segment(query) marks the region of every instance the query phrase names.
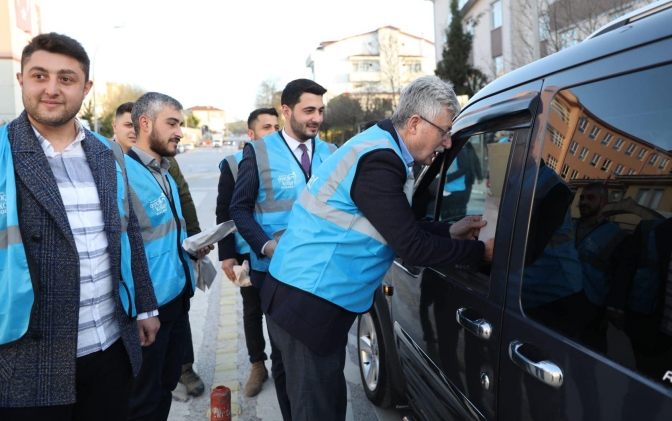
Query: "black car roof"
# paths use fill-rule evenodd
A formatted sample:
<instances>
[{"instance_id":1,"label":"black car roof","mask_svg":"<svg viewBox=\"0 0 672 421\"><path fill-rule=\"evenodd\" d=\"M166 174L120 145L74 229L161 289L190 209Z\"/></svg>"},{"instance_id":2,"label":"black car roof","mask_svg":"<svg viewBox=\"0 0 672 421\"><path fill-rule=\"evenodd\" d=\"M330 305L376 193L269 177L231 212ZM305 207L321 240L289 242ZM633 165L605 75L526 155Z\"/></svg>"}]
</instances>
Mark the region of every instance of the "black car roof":
<instances>
[{"instance_id":1,"label":"black car roof","mask_svg":"<svg viewBox=\"0 0 672 421\"><path fill-rule=\"evenodd\" d=\"M616 22L623 23L614 28L613 23L605 26L590 38L573 47L563 50L508 73L495 80L479 91L464 107L463 111L484 98L531 81L539 79L557 72L645 44L672 36L672 7L668 7L653 14L631 22L626 17ZM667 59L672 59L672 54ZM661 57L661 61L666 59Z\"/></svg>"}]
</instances>

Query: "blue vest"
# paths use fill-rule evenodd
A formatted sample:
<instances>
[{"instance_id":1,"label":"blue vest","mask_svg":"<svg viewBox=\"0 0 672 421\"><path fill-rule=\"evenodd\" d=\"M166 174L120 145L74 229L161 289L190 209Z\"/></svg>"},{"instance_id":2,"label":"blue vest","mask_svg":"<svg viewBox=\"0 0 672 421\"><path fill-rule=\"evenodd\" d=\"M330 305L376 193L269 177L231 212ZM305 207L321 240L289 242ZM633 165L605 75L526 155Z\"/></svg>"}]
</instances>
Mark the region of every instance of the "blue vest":
<instances>
[{"instance_id":1,"label":"blue vest","mask_svg":"<svg viewBox=\"0 0 672 421\"><path fill-rule=\"evenodd\" d=\"M19 340L27 331L33 306L35 302L35 294L20 231L17 204L16 182L7 125L0 127L0 298L0 345L5 345ZM116 160L117 180L117 202L120 215L122 232L121 239L120 298L124 309L131 318L136 316L134 285L131 267L130 244L127 233L129 212L126 188L127 181L122 151L118 145L111 146L108 140L97 134L93 133L99 140L114 152Z\"/></svg>"},{"instance_id":2,"label":"blue vest","mask_svg":"<svg viewBox=\"0 0 672 421\"><path fill-rule=\"evenodd\" d=\"M306 177L301 166L278 131L261 139L250 143L255 150L258 171L259 183L259 190L253 214L255 220L262 228L269 238L273 238L273 233L286 228L289 222L289 216L294 203L306 185ZM313 154L311 162L311 173L314 174L321 164L337 149L333 146L315 137L313 145ZM270 260L266 255L261 258L255 253L251 253L251 266L254 270L264 272L268 271Z\"/></svg>"},{"instance_id":3,"label":"blue vest","mask_svg":"<svg viewBox=\"0 0 672 421\"><path fill-rule=\"evenodd\" d=\"M618 225L612 222L606 222L601 225L588 234L578 245L577 249L582 268L583 282L583 289L588 299L595 304L599 306L604 306L609 292L610 279L612 272L612 266L611 255L616 248L627 235ZM579 220L575 222L578 230Z\"/></svg>"},{"instance_id":4,"label":"blue vest","mask_svg":"<svg viewBox=\"0 0 672 421\"><path fill-rule=\"evenodd\" d=\"M225 159L228 163L228 164L233 176L234 183L237 181L238 167L241 160L244 152L240 151L235 154L227 156ZM242 237L239 232L234 232L235 243L235 247L236 253L241 255L250 253L250 247L248 243ZM222 169L224 160L219 164L220 172Z\"/></svg>"},{"instance_id":5,"label":"blue vest","mask_svg":"<svg viewBox=\"0 0 672 421\"><path fill-rule=\"evenodd\" d=\"M466 185L465 181L467 176L463 175L462 176L444 184L444 191L449 192L455 192L462 191L466 190ZM455 172L459 169L457 161L458 161L456 157L452 163L447 172L447 176L448 175Z\"/></svg>"},{"instance_id":6,"label":"blue vest","mask_svg":"<svg viewBox=\"0 0 672 421\"><path fill-rule=\"evenodd\" d=\"M171 175L165 174L172 192L173 202L168 198L150 170L130 156L126 155L126 160L135 212L139 221L148 264L149 272L154 288L159 307L163 306L179 296L184 289L187 280L191 281L191 292L195 291L195 282L191 260L188 254L182 247L182 242L187 238L186 224L183 218L176 184Z\"/></svg>"},{"instance_id":7,"label":"blue vest","mask_svg":"<svg viewBox=\"0 0 672 421\"><path fill-rule=\"evenodd\" d=\"M638 313L645 314L653 314L658 306L660 298L659 295L660 287L659 256L656 242L655 229L666 220L660 219L658 220L641 220L641 234L639 246L640 247L638 267L634 276L630 293L628 299L628 308Z\"/></svg>"},{"instance_id":8,"label":"blue vest","mask_svg":"<svg viewBox=\"0 0 672 421\"><path fill-rule=\"evenodd\" d=\"M373 150L390 149L396 152L402 162L401 150L391 134L377 126L373 127L349 140L322 164L314 174L292 210L290 222L275 251L269 270L274 277L282 282L325 299L349 311L360 313L367 311L371 307L375 291L394 260L395 252L361 212L350 197L350 191L360 158ZM404 189L410 204L413 190L413 175L404 162L407 172L407 181Z\"/></svg>"},{"instance_id":9,"label":"blue vest","mask_svg":"<svg viewBox=\"0 0 672 421\"><path fill-rule=\"evenodd\" d=\"M582 272L578 253L574 244L574 233L569 204L562 224L556 231L539 258L523 271L522 302L524 308L531 308L552 302L578 292L582 290ZM565 183L553 170L544 165L539 170L536 187L533 211L538 211L538 205L554 186Z\"/></svg>"}]
</instances>

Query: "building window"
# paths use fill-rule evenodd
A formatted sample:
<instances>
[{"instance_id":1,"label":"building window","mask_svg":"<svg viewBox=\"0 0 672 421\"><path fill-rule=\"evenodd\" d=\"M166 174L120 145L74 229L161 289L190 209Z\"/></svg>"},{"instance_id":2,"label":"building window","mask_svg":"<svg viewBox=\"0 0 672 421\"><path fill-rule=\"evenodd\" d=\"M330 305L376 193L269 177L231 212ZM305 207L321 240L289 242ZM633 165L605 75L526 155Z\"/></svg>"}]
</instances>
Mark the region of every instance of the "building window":
<instances>
[{"instance_id":1,"label":"building window","mask_svg":"<svg viewBox=\"0 0 672 421\"><path fill-rule=\"evenodd\" d=\"M551 110L561 118L564 123L568 124L570 117L570 112L567 106L561 102L556 99L554 99L551 104Z\"/></svg>"},{"instance_id":2,"label":"building window","mask_svg":"<svg viewBox=\"0 0 672 421\"><path fill-rule=\"evenodd\" d=\"M628 175L635 175L636 173L637 172L633 169L632 169L628 170L627 176Z\"/></svg>"},{"instance_id":3,"label":"building window","mask_svg":"<svg viewBox=\"0 0 672 421\"><path fill-rule=\"evenodd\" d=\"M572 141L570 145L569 152L570 153L574 156L578 148L578 144L576 141Z\"/></svg>"},{"instance_id":4,"label":"building window","mask_svg":"<svg viewBox=\"0 0 672 421\"><path fill-rule=\"evenodd\" d=\"M590 165L594 167L596 167L601 157L599 154L595 153L591 160Z\"/></svg>"},{"instance_id":5,"label":"building window","mask_svg":"<svg viewBox=\"0 0 672 421\"><path fill-rule=\"evenodd\" d=\"M612 162L611 160L605 158L605 159L602 165L601 170L606 172L609 168Z\"/></svg>"},{"instance_id":6,"label":"building window","mask_svg":"<svg viewBox=\"0 0 672 421\"><path fill-rule=\"evenodd\" d=\"M610 142L613 137L613 135L609 133L606 133L601 143L603 145L608 146Z\"/></svg>"},{"instance_id":7,"label":"building window","mask_svg":"<svg viewBox=\"0 0 672 421\"><path fill-rule=\"evenodd\" d=\"M624 143L624 141L622 138L618 138L613 147L614 150L619 151Z\"/></svg>"},{"instance_id":8,"label":"building window","mask_svg":"<svg viewBox=\"0 0 672 421\"><path fill-rule=\"evenodd\" d=\"M502 26L502 6L501 1L497 1L493 3L492 2L493 20L493 29L496 29Z\"/></svg>"},{"instance_id":9,"label":"building window","mask_svg":"<svg viewBox=\"0 0 672 421\"><path fill-rule=\"evenodd\" d=\"M624 168L624 166L620 164L618 164L614 172L615 175L621 175L622 172Z\"/></svg>"},{"instance_id":10,"label":"building window","mask_svg":"<svg viewBox=\"0 0 672 421\"><path fill-rule=\"evenodd\" d=\"M549 32L550 24L550 20L548 15L544 15L539 18L539 37L540 41L544 41L549 39L550 37L550 30Z\"/></svg>"},{"instance_id":11,"label":"building window","mask_svg":"<svg viewBox=\"0 0 672 421\"><path fill-rule=\"evenodd\" d=\"M565 49L573 46L578 44L577 29L573 28L560 33L560 45L561 49Z\"/></svg>"},{"instance_id":12,"label":"building window","mask_svg":"<svg viewBox=\"0 0 672 421\"><path fill-rule=\"evenodd\" d=\"M636 149L636 145L634 144L630 144L627 149L625 153L626 156L632 156L632 155Z\"/></svg>"},{"instance_id":13,"label":"building window","mask_svg":"<svg viewBox=\"0 0 672 421\"><path fill-rule=\"evenodd\" d=\"M547 166L552 169L555 170L557 165L557 159L549 154L547 160Z\"/></svg>"},{"instance_id":14,"label":"building window","mask_svg":"<svg viewBox=\"0 0 672 421\"><path fill-rule=\"evenodd\" d=\"M588 121L585 117L581 117L579 120L578 125L578 130L583 133L584 133L587 127L588 123Z\"/></svg>"},{"instance_id":15,"label":"building window","mask_svg":"<svg viewBox=\"0 0 672 421\"><path fill-rule=\"evenodd\" d=\"M659 156L657 153L653 153L650 157L648 163L649 165L654 166L656 162L657 161Z\"/></svg>"},{"instance_id":16,"label":"building window","mask_svg":"<svg viewBox=\"0 0 672 421\"><path fill-rule=\"evenodd\" d=\"M496 78L501 77L504 73L504 65L503 56L499 56L494 59L495 71L495 76Z\"/></svg>"},{"instance_id":17,"label":"building window","mask_svg":"<svg viewBox=\"0 0 672 421\"><path fill-rule=\"evenodd\" d=\"M641 189L636 193L635 201L640 205L655 210L657 209L660 203L664 190L662 189Z\"/></svg>"},{"instance_id":18,"label":"building window","mask_svg":"<svg viewBox=\"0 0 672 421\"><path fill-rule=\"evenodd\" d=\"M359 72L373 72L379 70L379 65L378 61L374 60L369 60L363 61L356 62L352 64L352 71L356 73Z\"/></svg>"},{"instance_id":19,"label":"building window","mask_svg":"<svg viewBox=\"0 0 672 421\"><path fill-rule=\"evenodd\" d=\"M408 71L413 73L417 73L422 71L422 68L421 61L415 60L414 61L410 61L403 64L407 67Z\"/></svg>"},{"instance_id":20,"label":"building window","mask_svg":"<svg viewBox=\"0 0 672 421\"><path fill-rule=\"evenodd\" d=\"M567 175L569 170L569 166L566 164L564 164L562 168L561 175L562 178L565 179Z\"/></svg>"},{"instance_id":21,"label":"building window","mask_svg":"<svg viewBox=\"0 0 672 421\"><path fill-rule=\"evenodd\" d=\"M669 161L669 159L667 158L663 158L658 168L660 170L664 170L667 165Z\"/></svg>"},{"instance_id":22,"label":"building window","mask_svg":"<svg viewBox=\"0 0 672 421\"><path fill-rule=\"evenodd\" d=\"M646 155L647 151L645 149L641 149L637 156L637 160L642 161Z\"/></svg>"},{"instance_id":23,"label":"building window","mask_svg":"<svg viewBox=\"0 0 672 421\"><path fill-rule=\"evenodd\" d=\"M583 161L586 157L589 151L587 148L583 147L581 152L579 156L579 159Z\"/></svg>"},{"instance_id":24,"label":"building window","mask_svg":"<svg viewBox=\"0 0 672 421\"><path fill-rule=\"evenodd\" d=\"M600 128L596 126L594 126L591 130L589 136L592 140L596 139L600 131Z\"/></svg>"},{"instance_id":25,"label":"building window","mask_svg":"<svg viewBox=\"0 0 672 421\"><path fill-rule=\"evenodd\" d=\"M564 143L564 136L554 128L551 126L549 126L550 137L552 143L560 148L562 148Z\"/></svg>"},{"instance_id":26,"label":"building window","mask_svg":"<svg viewBox=\"0 0 672 421\"><path fill-rule=\"evenodd\" d=\"M579 174L577 170L572 170L572 172L570 178L572 180L577 179Z\"/></svg>"}]
</instances>

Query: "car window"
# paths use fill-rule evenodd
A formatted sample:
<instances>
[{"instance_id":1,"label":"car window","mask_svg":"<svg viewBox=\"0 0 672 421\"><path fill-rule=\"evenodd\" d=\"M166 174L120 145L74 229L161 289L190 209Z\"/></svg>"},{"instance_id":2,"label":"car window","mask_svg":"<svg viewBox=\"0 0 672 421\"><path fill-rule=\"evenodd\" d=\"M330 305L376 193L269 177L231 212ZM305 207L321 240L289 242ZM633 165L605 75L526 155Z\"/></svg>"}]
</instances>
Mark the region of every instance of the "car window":
<instances>
[{"instance_id":1,"label":"car window","mask_svg":"<svg viewBox=\"0 0 672 421\"><path fill-rule=\"evenodd\" d=\"M469 137L449 166L446 161L443 171L437 175L434 182L438 207L436 216L439 221L455 222L469 215L481 215L488 223L478 239L485 240L495 237L499 209L504 187L504 183L512 142L515 136L527 134L528 130L513 131L501 130L487 132ZM476 268L472 267L466 268L460 267L440 268L442 273L472 289L485 295L489 293L490 265L484 264ZM455 143L459 143L459 134Z\"/></svg>"},{"instance_id":2,"label":"car window","mask_svg":"<svg viewBox=\"0 0 672 421\"><path fill-rule=\"evenodd\" d=\"M526 315L624 366L672 388L672 327L672 268L669 263L672 252L672 94L672 66L664 66L558 91L550 105L535 189L523 274L521 304Z\"/></svg>"}]
</instances>

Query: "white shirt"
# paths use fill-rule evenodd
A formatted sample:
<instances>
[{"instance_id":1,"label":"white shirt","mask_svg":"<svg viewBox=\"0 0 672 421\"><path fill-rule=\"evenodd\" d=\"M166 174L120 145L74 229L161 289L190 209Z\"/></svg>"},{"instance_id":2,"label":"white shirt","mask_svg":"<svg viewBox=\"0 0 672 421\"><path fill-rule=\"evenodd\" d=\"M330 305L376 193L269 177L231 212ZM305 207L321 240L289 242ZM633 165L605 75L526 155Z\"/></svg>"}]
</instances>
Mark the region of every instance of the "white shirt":
<instances>
[{"instance_id":1,"label":"white shirt","mask_svg":"<svg viewBox=\"0 0 672 421\"><path fill-rule=\"evenodd\" d=\"M121 336L116 318L114 292L108 248L108 242L102 210L100 204L97 188L82 145L86 133L76 121L77 133L74 141L61 152L56 152L50 142L33 127L36 136L46 156L60 192L79 257L80 267L80 300L77 351L77 358L108 348ZM159 314L155 311L138 315L139 320Z\"/></svg>"},{"instance_id":2,"label":"white shirt","mask_svg":"<svg viewBox=\"0 0 672 421\"><path fill-rule=\"evenodd\" d=\"M298 145L305 144L307 148L307 152L309 160L312 164L312 146L313 142L311 141L300 142L287 134L285 128L283 128L282 133L286 143L297 159L300 164L303 152Z\"/></svg>"}]
</instances>

